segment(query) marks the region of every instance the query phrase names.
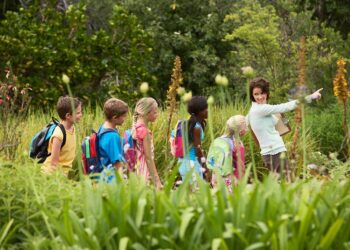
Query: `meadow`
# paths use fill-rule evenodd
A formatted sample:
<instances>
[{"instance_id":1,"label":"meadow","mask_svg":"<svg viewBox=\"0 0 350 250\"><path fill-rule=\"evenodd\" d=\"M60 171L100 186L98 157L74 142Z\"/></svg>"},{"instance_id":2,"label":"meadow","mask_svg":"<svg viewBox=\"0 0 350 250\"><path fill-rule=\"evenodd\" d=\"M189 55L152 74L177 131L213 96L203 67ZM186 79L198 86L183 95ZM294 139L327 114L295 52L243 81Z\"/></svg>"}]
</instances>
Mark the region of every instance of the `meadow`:
<instances>
[{"instance_id":1,"label":"meadow","mask_svg":"<svg viewBox=\"0 0 350 250\"><path fill-rule=\"evenodd\" d=\"M315 249L350 249L350 132L347 120L350 114L348 107L349 90L347 73L350 52L349 21L350 1L226 0L164 0L160 1L146 0L117 1L113 0L60 0L22 1L4 0L0 8L0 135L0 249L200 249L272 249L276 250ZM226 120L232 115L247 114L250 106L248 82L256 76L262 76L270 81L271 104L286 102L288 97L301 100L300 109L287 114L293 132L283 136L293 174L292 180L277 179L264 168L258 147L249 132L243 139L246 150L246 173L230 194L221 179L217 187L211 189L206 182L199 180L197 188L191 187L188 179L176 188L177 162L170 154L169 133L178 119L188 119L184 101L181 97L200 94L212 99L203 147L207 151L214 138L222 134ZM158 118L150 127L153 132L155 160L164 188L158 190L131 174L127 180L117 176L111 184L92 183L90 179L82 174L80 144L83 138L99 128L103 121L102 103L111 96L119 97L130 104L129 119L119 128L120 134L131 126L133 105L143 95L149 95L157 99L160 106ZM40 170L40 165L29 157L29 146L33 136L50 121L52 116L57 117L54 107L58 97L66 94L77 96L84 100L82 121L76 125L77 137L77 155L67 179L60 172L45 176ZM320 88L324 88L321 100L307 105L303 101L305 96ZM141 91L141 85L147 86L148 92Z\"/></svg>"},{"instance_id":2,"label":"meadow","mask_svg":"<svg viewBox=\"0 0 350 250\"><path fill-rule=\"evenodd\" d=\"M350 183L346 175L348 164L318 152L321 140L312 133L315 126L330 130L326 124L329 119L327 115L314 117L319 111L309 108L306 120L309 127L305 134L306 138L298 141L298 160L294 166L303 168L314 159L325 159L319 166L328 169L327 175L320 174L315 176L306 171L306 176L298 176L290 183L278 180L268 174L262 167L258 149L253 145L253 151L249 151L249 134L243 138L247 149L247 171L245 177L234 189L233 193L228 193L222 182L218 188L212 189L204 182L200 182L198 191L190 192L189 183L185 182L175 189L173 188L176 175L176 163L169 153L167 130L168 112L162 109L157 120L153 125L156 157L156 162L164 184L163 190L156 190L133 175L126 181L119 177L111 184L100 184L94 187L88 178L80 174L80 151L69 180L58 173L50 176L40 173L40 166L27 156L31 137L49 121L54 112L48 113L30 110L28 115L17 127L12 127L11 136L18 137L20 143L14 152L2 152L0 170L0 249L350 249ZM214 106L210 113L211 121L206 130L206 139L203 148L208 148L211 138L209 130L212 129L214 137L221 133L226 119L235 114L246 114L248 107L241 102ZM97 129L104 119L100 107L92 108L86 104L81 122L77 125L78 141L90 133L92 128ZM173 127L177 119L187 117L183 104L174 117L171 126ZM292 135L288 134L284 139L288 148L292 146ZM131 114L120 130L120 132L131 126ZM308 163L301 162L305 146L307 154ZM251 164L254 156L255 164ZM10 155L16 156L9 160ZM253 170L257 172L256 179Z\"/></svg>"}]
</instances>

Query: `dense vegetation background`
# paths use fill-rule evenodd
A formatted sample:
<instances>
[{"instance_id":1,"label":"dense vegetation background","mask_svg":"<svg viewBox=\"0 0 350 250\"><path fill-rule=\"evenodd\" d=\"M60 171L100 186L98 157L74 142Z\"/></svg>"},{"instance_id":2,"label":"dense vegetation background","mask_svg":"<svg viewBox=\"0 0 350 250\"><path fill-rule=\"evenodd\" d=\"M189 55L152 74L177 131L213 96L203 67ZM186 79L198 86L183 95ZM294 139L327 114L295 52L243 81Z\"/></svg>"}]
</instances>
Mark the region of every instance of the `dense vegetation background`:
<instances>
[{"instance_id":1,"label":"dense vegetation background","mask_svg":"<svg viewBox=\"0 0 350 250\"><path fill-rule=\"evenodd\" d=\"M0 249L251 249L350 249L350 213L349 150L350 142L346 117L349 117L346 65L350 58L350 16L350 2L338 0L158 0L0 0L0 245ZM150 126L154 133L155 161L164 185L163 190L156 190L132 174L127 180L117 177L113 183L93 185L88 177L81 175L80 146L68 180L58 172L49 176L41 173L39 164L28 157L28 149L32 137L54 114L54 104L59 96L68 92L69 85L74 95L84 99L83 117L76 129L79 142L104 120L100 104L109 96L115 96L128 102L132 106L141 95L138 88L143 81L150 85L148 95L156 97L164 108L171 92L176 93L175 86L168 92L170 78L180 72L180 67L173 67L175 55L180 56L184 88L194 94L213 95L214 105L210 105L208 124L203 148L207 150L213 138L221 134L226 119L235 114L247 114L250 104L246 97L247 75L242 74L241 67L252 66L258 75L267 78L271 83L271 102L287 101L287 96L296 92L296 83L304 82L308 92L324 87L322 101L304 107L298 120L298 111L287 113L294 131L284 137L294 175L293 183L278 180L263 167L258 147L252 144L249 135L242 138L246 149L246 174L230 194L222 182L213 190L202 180L190 187L189 179L175 189L176 160L170 156L167 134L178 118L187 117L185 103L181 102L175 114L161 108L157 121ZM219 74L228 78L228 87L217 84ZM121 133L131 125L131 112L128 119L119 129ZM337 99L333 93L333 78L338 90ZM302 58L301 48L305 49L305 67ZM306 37L306 44L302 46L301 37Z\"/></svg>"},{"instance_id":2,"label":"dense vegetation background","mask_svg":"<svg viewBox=\"0 0 350 250\"><path fill-rule=\"evenodd\" d=\"M336 59L340 57L349 58L350 42L348 35L350 28L350 21L347 14L350 9L350 3L339 0L335 1L293 0L288 1L244 0L239 1L219 0L164 0L160 1L144 0L15 0L3 0L1 5L0 41L0 68L11 67L21 84L30 84L34 96L33 103L37 105L55 102L58 96L66 91L61 80L62 72L71 77L71 84L74 94L92 102L103 100L110 95L115 95L131 103L138 97L137 90L141 82L148 82L151 87L151 94L162 100L170 80L171 69L176 55L181 56L184 79L184 86L196 93L206 94L211 92L216 74L227 75L232 95L238 97L244 97L245 93L240 67L249 65L257 70L257 74L268 78L273 84L273 95L275 102L285 96L294 85L297 78L297 54L300 37L305 36L307 40L306 80L310 89L324 87L324 105L332 98L332 79L335 73Z\"/></svg>"}]
</instances>

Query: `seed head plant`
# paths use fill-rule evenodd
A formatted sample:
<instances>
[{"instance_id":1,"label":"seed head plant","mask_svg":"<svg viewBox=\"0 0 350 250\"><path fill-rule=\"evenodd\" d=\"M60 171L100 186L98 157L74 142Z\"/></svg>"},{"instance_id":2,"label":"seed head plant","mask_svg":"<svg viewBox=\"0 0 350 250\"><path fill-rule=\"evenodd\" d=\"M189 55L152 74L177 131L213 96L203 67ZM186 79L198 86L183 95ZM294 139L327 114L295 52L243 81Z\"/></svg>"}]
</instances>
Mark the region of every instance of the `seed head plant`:
<instances>
[{"instance_id":1,"label":"seed head plant","mask_svg":"<svg viewBox=\"0 0 350 250\"><path fill-rule=\"evenodd\" d=\"M296 108L294 117L295 123L295 127L293 137L293 142L291 152L291 156L292 162L297 162L297 147L299 138L300 130L302 126L303 113L304 105L304 100L306 87L305 82L305 56L306 52L305 49L306 45L306 41L305 37L302 37L300 41L299 55L298 68L298 80L296 88L296 95L299 100L300 98L300 105ZM299 175L301 171L298 169L297 175ZM305 157L305 154L302 155ZM305 162L305 159L302 161Z\"/></svg>"},{"instance_id":2,"label":"seed head plant","mask_svg":"<svg viewBox=\"0 0 350 250\"><path fill-rule=\"evenodd\" d=\"M337 99L339 104L343 107L343 127L346 145L347 145L347 149L346 155L348 155L349 151L349 132L347 124L347 102L349 95L350 97L350 91L349 93L346 78L346 71L345 67L346 63L344 59L341 58L337 60L337 72L335 77L333 81L333 89L334 95Z\"/></svg>"},{"instance_id":3,"label":"seed head plant","mask_svg":"<svg viewBox=\"0 0 350 250\"><path fill-rule=\"evenodd\" d=\"M168 122L167 135L169 135L173 115L176 111L178 107L178 103L176 97L183 82L182 72L181 65L181 58L178 56L176 56L170 82L169 88L167 91L167 98L166 102L168 114L169 114L168 118Z\"/></svg>"}]
</instances>

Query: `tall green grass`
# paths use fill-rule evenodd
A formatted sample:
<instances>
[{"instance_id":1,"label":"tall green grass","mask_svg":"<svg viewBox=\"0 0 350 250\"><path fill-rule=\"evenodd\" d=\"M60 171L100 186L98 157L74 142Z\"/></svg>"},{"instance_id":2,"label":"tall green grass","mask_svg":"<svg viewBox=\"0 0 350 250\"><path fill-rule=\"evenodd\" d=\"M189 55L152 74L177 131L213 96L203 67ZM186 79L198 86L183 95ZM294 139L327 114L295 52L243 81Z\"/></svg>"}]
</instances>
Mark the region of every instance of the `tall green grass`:
<instances>
[{"instance_id":1,"label":"tall green grass","mask_svg":"<svg viewBox=\"0 0 350 250\"><path fill-rule=\"evenodd\" d=\"M188 181L175 190L171 189L172 183L167 181L164 190L158 192L133 175L126 181L119 178L112 184L100 184L94 187L86 177L79 182L69 181L59 174L51 176L42 175L36 165L17 165L12 168L2 168L0 172L1 183L0 216L0 248L49 249L348 249L350 241L350 182L343 177L334 181L322 182L316 180L300 181L289 184L278 182L271 176L253 184L247 184L247 177L233 188L233 193L228 193L223 184L216 189L210 189L206 183L200 182L199 192L191 193Z\"/></svg>"},{"instance_id":2,"label":"tall green grass","mask_svg":"<svg viewBox=\"0 0 350 250\"><path fill-rule=\"evenodd\" d=\"M113 184L93 186L87 177L82 177L79 182L68 180L59 173L49 176L42 174L38 165L28 158L29 143L33 135L50 120L51 115L38 112L31 112L24 126L20 144L15 153L16 157L15 161L0 162L0 248L41 249L281 249L348 249L350 245L350 182L341 174L334 174L333 181L323 182L316 179L306 180L297 180L293 183L280 183L270 175L261 182L248 183L251 166L251 157L256 157L258 170L262 172L260 155L257 146L252 156L248 148L248 137L243 138L246 146L248 171L244 179L229 194L222 183L217 189L210 189L206 183L200 181L199 190L194 193L190 192L188 180L177 189L173 190L173 182L175 161L168 152L166 129L167 114L161 110L157 121L151 126L154 136L156 164L165 185L162 191L155 190L133 175L126 181L119 178ZM247 113L247 107L240 103L213 108L213 136L219 136L223 131L225 122L231 115ZM94 129L98 129L104 119L100 107L92 110L88 106L78 127L78 143ZM308 152L314 151L316 143L306 130ZM173 120L188 118L183 106ZM132 115L120 129L121 132L130 127ZM206 150L211 142L208 134L203 146ZM290 147L291 135L287 135L284 139L288 148ZM80 152L78 152L75 168L79 167ZM298 145L298 153L302 153L302 146Z\"/></svg>"},{"instance_id":3,"label":"tall green grass","mask_svg":"<svg viewBox=\"0 0 350 250\"><path fill-rule=\"evenodd\" d=\"M160 110L157 121L150 125L153 135L155 158L156 165L163 179L167 177L176 164L176 160L170 155L169 140L167 133L167 122L168 116L167 112ZM28 158L29 145L33 136L50 121L51 116L58 116L53 112L48 114L38 111L31 111L28 116L27 120L23 126L20 140L22 141L15 151L16 158L16 162L25 162ZM76 176L77 169L80 165L81 153L80 144L83 138L91 133L92 129L97 130L104 121L103 110L97 106L96 108L84 107L83 115L80 123L76 125L77 131L77 140L78 144L77 149L77 156L74 166ZM238 101L224 106L214 106L212 112L212 125L214 137L221 135L223 133L226 121L230 117L237 114L247 114L249 107ZM256 167L260 176L266 172L263 167L259 148L256 144L252 153L249 149L248 134L243 139L246 149L246 156L247 162L251 162L253 156L255 159ZM178 119L186 119L189 117L183 104L178 111L174 114L172 127L174 127ZM307 132L307 143L306 147L308 151L317 151L315 138L311 137L309 132ZM132 112L130 112L129 117L121 127L119 127L120 134L123 134L123 131L131 127L132 119ZM205 130L206 135L203 145L204 150L208 150L211 140L208 129ZM291 134L284 137L287 148L291 148ZM302 144L298 145L298 153L302 156Z\"/></svg>"}]
</instances>

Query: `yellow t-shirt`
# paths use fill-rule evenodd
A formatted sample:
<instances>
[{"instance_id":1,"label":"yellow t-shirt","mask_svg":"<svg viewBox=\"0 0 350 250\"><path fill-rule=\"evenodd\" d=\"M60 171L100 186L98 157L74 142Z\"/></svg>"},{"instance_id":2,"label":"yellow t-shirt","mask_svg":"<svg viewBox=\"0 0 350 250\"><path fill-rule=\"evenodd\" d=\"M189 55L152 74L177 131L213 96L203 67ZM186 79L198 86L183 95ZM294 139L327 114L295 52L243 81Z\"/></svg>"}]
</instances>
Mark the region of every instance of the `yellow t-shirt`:
<instances>
[{"instance_id":1,"label":"yellow t-shirt","mask_svg":"<svg viewBox=\"0 0 350 250\"><path fill-rule=\"evenodd\" d=\"M63 173L67 176L69 171L72 167L72 164L75 158L76 154L76 140L75 127L73 127L72 132L66 130L66 141L65 145L61 148L59 155L59 160L58 167L57 169L62 168ZM53 138L55 137L62 141L63 141L63 134L61 128L57 126L54 131L50 139L48 147L48 152L51 153L52 147ZM43 165L42 170L47 173L51 173L56 170L56 168L51 165L51 156L47 157Z\"/></svg>"}]
</instances>

